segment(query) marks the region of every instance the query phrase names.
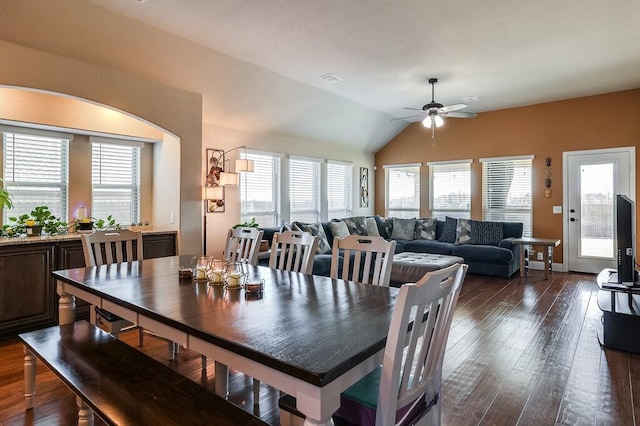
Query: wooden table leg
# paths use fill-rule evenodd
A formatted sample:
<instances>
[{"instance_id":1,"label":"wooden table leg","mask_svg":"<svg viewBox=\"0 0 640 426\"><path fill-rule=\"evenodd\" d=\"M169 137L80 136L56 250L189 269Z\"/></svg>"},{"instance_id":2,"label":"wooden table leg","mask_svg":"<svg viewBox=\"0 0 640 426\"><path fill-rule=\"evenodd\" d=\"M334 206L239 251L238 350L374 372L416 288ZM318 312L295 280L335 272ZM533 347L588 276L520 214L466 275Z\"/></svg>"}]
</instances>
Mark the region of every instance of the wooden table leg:
<instances>
[{"instance_id":1,"label":"wooden table leg","mask_svg":"<svg viewBox=\"0 0 640 426\"><path fill-rule=\"evenodd\" d=\"M525 277L526 273L525 268L525 255L527 251L526 246L521 244L520 249L520 275L521 277Z\"/></svg>"},{"instance_id":2,"label":"wooden table leg","mask_svg":"<svg viewBox=\"0 0 640 426\"><path fill-rule=\"evenodd\" d=\"M59 316L59 325L70 324L75 322L75 311L76 305L75 300L75 296L70 295L64 291L64 288L59 281L57 287L57 292L60 297L59 300L59 306L58 310Z\"/></svg>"},{"instance_id":3,"label":"wooden table leg","mask_svg":"<svg viewBox=\"0 0 640 426\"><path fill-rule=\"evenodd\" d=\"M550 247L546 250L543 250L543 254L544 272L544 276L547 281L550 277L550 259L549 255L550 255L551 248Z\"/></svg>"},{"instance_id":4,"label":"wooden table leg","mask_svg":"<svg viewBox=\"0 0 640 426\"><path fill-rule=\"evenodd\" d=\"M34 407L35 393L36 363L36 359L34 355L24 345L23 349L24 353L24 369L25 389L24 393L26 405L26 409L30 409Z\"/></svg>"}]
</instances>

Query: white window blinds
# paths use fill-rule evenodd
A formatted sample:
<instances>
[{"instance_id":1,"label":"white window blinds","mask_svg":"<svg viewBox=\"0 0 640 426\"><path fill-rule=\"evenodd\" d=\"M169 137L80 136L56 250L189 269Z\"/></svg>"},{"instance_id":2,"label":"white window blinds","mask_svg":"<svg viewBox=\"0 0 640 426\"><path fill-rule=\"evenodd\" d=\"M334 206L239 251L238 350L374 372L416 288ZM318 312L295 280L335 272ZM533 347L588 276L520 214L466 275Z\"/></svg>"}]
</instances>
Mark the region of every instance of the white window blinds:
<instances>
[{"instance_id":1,"label":"white window blinds","mask_svg":"<svg viewBox=\"0 0 640 426\"><path fill-rule=\"evenodd\" d=\"M320 162L317 160L297 158L290 158L289 162L290 186L290 222L297 221L308 223L314 223L319 222L320 218L321 197L320 190Z\"/></svg>"},{"instance_id":2,"label":"white window blinds","mask_svg":"<svg viewBox=\"0 0 640 426\"><path fill-rule=\"evenodd\" d=\"M255 217L257 222L261 227L276 226L280 223L281 219L280 188L281 164L280 157L266 154L248 153L242 153L241 157L254 161L254 172L250 173L241 173L241 183L240 187L241 199L241 222L248 222Z\"/></svg>"},{"instance_id":3,"label":"white window blinds","mask_svg":"<svg viewBox=\"0 0 640 426\"><path fill-rule=\"evenodd\" d=\"M390 217L407 218L418 217L420 212L420 164L411 164L409 165L384 166L385 170L386 191L385 208L385 216Z\"/></svg>"},{"instance_id":4,"label":"white window blinds","mask_svg":"<svg viewBox=\"0 0 640 426\"><path fill-rule=\"evenodd\" d=\"M471 160L458 162L428 163L430 174L430 207L432 216L442 220L447 216L459 218L470 218L471 200L471 174L470 172Z\"/></svg>"},{"instance_id":5,"label":"white window blinds","mask_svg":"<svg viewBox=\"0 0 640 426\"><path fill-rule=\"evenodd\" d=\"M5 187L11 195L14 208L9 212L5 209L3 216L4 223L8 223L8 215L17 216L25 213L29 214L36 206L48 206L53 215L66 220L68 205L68 153L70 136L52 137L35 134L26 134L7 132L3 132L3 176Z\"/></svg>"},{"instance_id":6,"label":"white window blinds","mask_svg":"<svg viewBox=\"0 0 640 426\"><path fill-rule=\"evenodd\" d=\"M135 145L102 143L92 142L92 201L90 213L92 217L99 219L105 219L110 215L120 224L124 226L140 222L140 147Z\"/></svg>"},{"instance_id":7,"label":"white window blinds","mask_svg":"<svg viewBox=\"0 0 640 426\"><path fill-rule=\"evenodd\" d=\"M482 182L483 188L483 220L522 222L524 226L523 236L531 236L532 212L532 165L533 155L524 157L481 159L483 170Z\"/></svg>"},{"instance_id":8,"label":"white window blinds","mask_svg":"<svg viewBox=\"0 0 640 426\"><path fill-rule=\"evenodd\" d=\"M327 186L328 212L329 218L341 218L353 216L353 165L350 163L346 163L327 161Z\"/></svg>"}]
</instances>

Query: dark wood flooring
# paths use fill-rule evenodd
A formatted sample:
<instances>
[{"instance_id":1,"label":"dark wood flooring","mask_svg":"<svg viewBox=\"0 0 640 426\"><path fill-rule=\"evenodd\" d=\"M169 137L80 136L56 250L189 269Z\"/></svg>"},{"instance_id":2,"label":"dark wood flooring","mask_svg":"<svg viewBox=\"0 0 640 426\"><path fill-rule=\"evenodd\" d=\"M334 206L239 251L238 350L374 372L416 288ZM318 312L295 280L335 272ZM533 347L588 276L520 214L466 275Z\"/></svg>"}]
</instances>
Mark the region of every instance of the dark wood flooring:
<instances>
[{"instance_id":1,"label":"dark wood flooring","mask_svg":"<svg viewBox=\"0 0 640 426\"><path fill-rule=\"evenodd\" d=\"M541 271L534 271L525 280L517 276L507 279L469 275L464 284L452 325L443 369L442 424L448 425L637 425L640 421L640 379L640 355L600 348L596 334L602 316L596 304L597 288L594 275L555 273L550 280L544 280ZM0 424L8 425L76 424L76 409L73 395L43 365L38 368L36 408L24 413L22 349L16 338L0 343ZM232 401L274 425L278 425L277 392L263 384L259 408L252 404L251 379L239 373L233 373L230 383ZM199 355L183 349L176 361L169 361L165 342L147 336L142 351L172 367L209 389L213 388L213 365L210 360L206 375L201 374ZM137 331L123 333L123 340L137 346Z\"/></svg>"}]
</instances>

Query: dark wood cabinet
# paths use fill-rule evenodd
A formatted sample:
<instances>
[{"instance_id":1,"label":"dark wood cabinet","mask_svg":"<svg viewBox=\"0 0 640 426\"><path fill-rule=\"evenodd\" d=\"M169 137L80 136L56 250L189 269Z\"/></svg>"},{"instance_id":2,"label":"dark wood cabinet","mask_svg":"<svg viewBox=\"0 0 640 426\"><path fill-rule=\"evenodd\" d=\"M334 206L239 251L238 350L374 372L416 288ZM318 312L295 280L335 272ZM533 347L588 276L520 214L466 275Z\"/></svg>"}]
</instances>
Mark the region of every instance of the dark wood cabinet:
<instances>
[{"instance_id":1,"label":"dark wood cabinet","mask_svg":"<svg viewBox=\"0 0 640 426\"><path fill-rule=\"evenodd\" d=\"M82 244L79 238L61 240L15 241L6 241L0 244L0 339L11 337L25 331L29 331L56 324L58 319L58 298L54 281L51 276L51 271L85 266ZM143 251L145 259L177 255L176 232L143 234ZM77 301L77 318L88 318L89 305L82 301Z\"/></svg>"}]
</instances>

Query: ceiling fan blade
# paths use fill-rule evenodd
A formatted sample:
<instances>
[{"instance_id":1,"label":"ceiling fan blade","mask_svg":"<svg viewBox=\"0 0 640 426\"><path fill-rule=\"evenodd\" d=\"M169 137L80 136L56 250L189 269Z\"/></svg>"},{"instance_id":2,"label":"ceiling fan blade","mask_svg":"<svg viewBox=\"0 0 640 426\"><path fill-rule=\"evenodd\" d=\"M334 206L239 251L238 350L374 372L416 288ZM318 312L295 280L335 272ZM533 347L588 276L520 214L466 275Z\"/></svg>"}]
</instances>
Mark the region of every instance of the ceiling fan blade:
<instances>
[{"instance_id":1,"label":"ceiling fan blade","mask_svg":"<svg viewBox=\"0 0 640 426\"><path fill-rule=\"evenodd\" d=\"M442 114L442 115L446 117L459 118L473 118L477 116L477 114L476 113L464 112L446 112Z\"/></svg>"},{"instance_id":2,"label":"ceiling fan blade","mask_svg":"<svg viewBox=\"0 0 640 426\"><path fill-rule=\"evenodd\" d=\"M442 112L450 112L459 110L467 107L467 105L465 104L455 104L453 105L445 106L439 109L441 113Z\"/></svg>"},{"instance_id":3,"label":"ceiling fan blade","mask_svg":"<svg viewBox=\"0 0 640 426\"><path fill-rule=\"evenodd\" d=\"M423 109L419 108L404 107L402 108L408 110L423 111Z\"/></svg>"},{"instance_id":4,"label":"ceiling fan blade","mask_svg":"<svg viewBox=\"0 0 640 426\"><path fill-rule=\"evenodd\" d=\"M403 120L411 118L418 117L422 116L422 114L417 114L419 115L415 115L404 117L396 118L389 120L392 121Z\"/></svg>"}]
</instances>

